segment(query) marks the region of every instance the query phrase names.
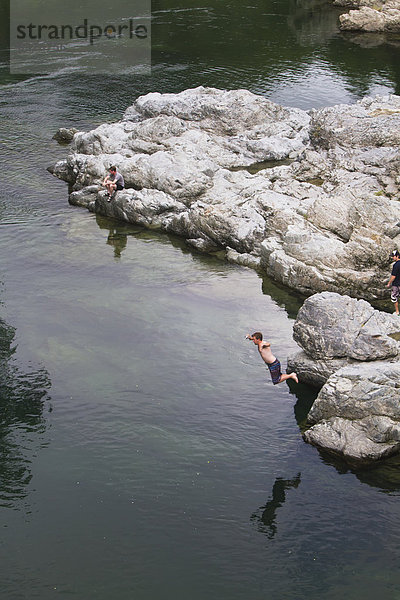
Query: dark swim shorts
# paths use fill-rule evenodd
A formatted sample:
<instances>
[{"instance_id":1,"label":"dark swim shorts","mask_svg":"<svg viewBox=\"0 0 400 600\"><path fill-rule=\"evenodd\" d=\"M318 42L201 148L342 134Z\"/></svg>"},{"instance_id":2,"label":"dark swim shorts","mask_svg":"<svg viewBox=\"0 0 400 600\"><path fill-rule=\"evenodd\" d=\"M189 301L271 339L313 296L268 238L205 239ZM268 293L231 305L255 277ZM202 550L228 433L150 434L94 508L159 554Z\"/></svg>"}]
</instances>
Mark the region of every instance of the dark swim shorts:
<instances>
[{"instance_id":1,"label":"dark swim shorts","mask_svg":"<svg viewBox=\"0 0 400 600\"><path fill-rule=\"evenodd\" d=\"M118 182L116 185L116 190L119 191L125 188L120 184Z\"/></svg>"},{"instance_id":2,"label":"dark swim shorts","mask_svg":"<svg viewBox=\"0 0 400 600\"><path fill-rule=\"evenodd\" d=\"M282 374L281 371L281 365L278 359L276 359L273 363L269 364L268 365L269 370L271 375L272 381L274 385L280 383L280 379Z\"/></svg>"}]
</instances>

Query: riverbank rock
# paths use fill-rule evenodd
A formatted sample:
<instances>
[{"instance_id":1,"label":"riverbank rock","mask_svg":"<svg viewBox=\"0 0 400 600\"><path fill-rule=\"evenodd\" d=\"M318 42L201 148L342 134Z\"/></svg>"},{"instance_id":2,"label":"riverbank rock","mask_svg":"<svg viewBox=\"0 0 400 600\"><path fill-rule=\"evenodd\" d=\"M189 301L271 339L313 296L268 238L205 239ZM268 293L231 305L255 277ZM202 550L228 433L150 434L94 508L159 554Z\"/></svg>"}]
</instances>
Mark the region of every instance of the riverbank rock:
<instances>
[{"instance_id":1,"label":"riverbank rock","mask_svg":"<svg viewBox=\"0 0 400 600\"><path fill-rule=\"evenodd\" d=\"M78 131L76 128L61 128L54 134L53 138L61 144L69 144L72 140L74 136Z\"/></svg>"},{"instance_id":2,"label":"riverbank rock","mask_svg":"<svg viewBox=\"0 0 400 600\"><path fill-rule=\"evenodd\" d=\"M368 302L330 292L322 292L307 298L298 313L293 329L293 338L303 350L288 358L288 369L296 372L302 381L316 387L321 387L333 373L342 367L364 361L390 360L399 358L400 344L397 338L400 334L400 318L396 315L390 314L374 309Z\"/></svg>"},{"instance_id":3,"label":"riverbank rock","mask_svg":"<svg viewBox=\"0 0 400 600\"><path fill-rule=\"evenodd\" d=\"M400 318L374 309L368 302L328 292L324 292L308 298L299 311L293 330L293 337L303 350L288 359L288 371L297 371L300 381L322 388L308 415L308 423L311 427L304 433L305 440L319 447L343 456L347 461L373 461L400 451Z\"/></svg>"},{"instance_id":4,"label":"riverbank rock","mask_svg":"<svg viewBox=\"0 0 400 600\"><path fill-rule=\"evenodd\" d=\"M345 31L382 32L396 32L400 31L400 0L335 0L334 4L338 6L344 6L353 9L339 17L340 24L340 28Z\"/></svg>"},{"instance_id":5,"label":"riverbank rock","mask_svg":"<svg viewBox=\"0 0 400 600\"><path fill-rule=\"evenodd\" d=\"M104 215L181 235L200 251L225 251L228 260L263 270L272 278L307 295L326 289L372 300L388 296L384 283L389 277L388 253L400 245L399 185L400 181L400 96L366 98L354 105L342 105L308 112L281 106L245 90L227 91L201 87L176 94L151 93L137 99L120 122L102 125L92 131L75 133L67 156L48 170L70 184L69 202ZM108 167L115 163L124 176L127 187L108 202L100 185Z\"/></svg>"},{"instance_id":6,"label":"riverbank rock","mask_svg":"<svg viewBox=\"0 0 400 600\"><path fill-rule=\"evenodd\" d=\"M400 362L375 361L372 365L366 363L349 365L340 369L330 377L318 395L308 416L308 422L314 425L304 433L304 439L316 446L343 456L348 462L372 462L400 452Z\"/></svg>"}]
</instances>

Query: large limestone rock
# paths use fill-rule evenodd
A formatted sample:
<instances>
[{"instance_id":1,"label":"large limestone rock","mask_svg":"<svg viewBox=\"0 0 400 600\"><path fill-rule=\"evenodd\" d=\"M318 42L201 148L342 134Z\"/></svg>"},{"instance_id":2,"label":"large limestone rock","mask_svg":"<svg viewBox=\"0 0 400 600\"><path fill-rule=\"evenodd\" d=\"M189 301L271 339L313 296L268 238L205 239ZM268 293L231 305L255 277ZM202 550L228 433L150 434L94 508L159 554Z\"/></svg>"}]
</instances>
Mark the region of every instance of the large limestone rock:
<instances>
[{"instance_id":1,"label":"large limestone rock","mask_svg":"<svg viewBox=\"0 0 400 600\"><path fill-rule=\"evenodd\" d=\"M399 132L400 98L396 96L367 98L351 106L344 105L307 112L280 106L245 90L226 91L201 87L176 94L151 93L137 99L119 123L105 124L92 131L75 133L68 156L50 169L54 175L68 182L71 188L69 202L102 214L185 236L192 246L202 251L224 250L228 260L262 269L272 278L307 295L327 289L357 297L376 299L388 296L384 284L389 274L388 253L400 245L400 219L399 200L400 169ZM99 185L111 164L116 164L124 176L127 188L108 203Z\"/></svg>"},{"instance_id":2,"label":"large limestone rock","mask_svg":"<svg viewBox=\"0 0 400 600\"><path fill-rule=\"evenodd\" d=\"M309 428L304 434L305 440L323 449L340 455L350 462L362 461L367 462L376 460L400 451L400 320L398 316L377 311L367 302L325 291L308 298L300 309L294 326L293 337L303 350L288 359L288 371L296 371L301 381L322 388L308 415Z\"/></svg>"},{"instance_id":3,"label":"large limestone rock","mask_svg":"<svg viewBox=\"0 0 400 600\"><path fill-rule=\"evenodd\" d=\"M296 342L310 355L317 359L348 358L364 361L368 361L396 357L400 349L398 342L388 335L400 332L400 320L397 315L392 315L376 310L367 302L329 292L323 292L307 299L299 311L293 330L293 336Z\"/></svg>"},{"instance_id":4,"label":"large limestone rock","mask_svg":"<svg viewBox=\"0 0 400 600\"><path fill-rule=\"evenodd\" d=\"M340 26L341 29L347 31L380 32L396 32L400 31L400 0L335 0L334 4L356 9L339 16Z\"/></svg>"},{"instance_id":5,"label":"large limestone rock","mask_svg":"<svg viewBox=\"0 0 400 600\"><path fill-rule=\"evenodd\" d=\"M400 362L375 361L372 365L368 363L355 364L341 368L331 376L318 395L308 416L308 422L314 425L303 434L306 441L332 452L342 455L350 462L357 461L370 462L383 458L400 451Z\"/></svg>"},{"instance_id":6,"label":"large limestone rock","mask_svg":"<svg viewBox=\"0 0 400 600\"><path fill-rule=\"evenodd\" d=\"M370 147L385 148L386 152L376 154L376 161L389 161L398 159L398 148L400 141L400 96L391 96L384 98L366 98L352 106L340 105L311 111L311 129L312 135L318 144L328 149L338 145L342 147L361 148ZM363 155L359 155L359 160L363 160ZM348 165L344 164L345 170ZM359 185L358 181L355 185Z\"/></svg>"},{"instance_id":7,"label":"large limestone rock","mask_svg":"<svg viewBox=\"0 0 400 600\"><path fill-rule=\"evenodd\" d=\"M369 361L397 359L400 353L400 342L395 339L400 332L400 317L376 310L368 302L329 292L323 292L306 299L297 316L293 329L293 337L303 350L288 358L288 369L296 372L302 381L320 388L334 372L342 367L361 361Z\"/></svg>"}]
</instances>

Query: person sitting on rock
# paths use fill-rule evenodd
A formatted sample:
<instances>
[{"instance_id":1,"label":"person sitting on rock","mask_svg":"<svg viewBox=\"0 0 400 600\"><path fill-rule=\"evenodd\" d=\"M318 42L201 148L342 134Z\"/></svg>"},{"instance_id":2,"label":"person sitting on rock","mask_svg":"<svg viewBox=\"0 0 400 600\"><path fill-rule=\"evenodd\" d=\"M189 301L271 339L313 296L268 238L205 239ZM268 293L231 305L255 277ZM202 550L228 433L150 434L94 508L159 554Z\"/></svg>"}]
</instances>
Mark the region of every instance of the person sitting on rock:
<instances>
[{"instance_id":1,"label":"person sitting on rock","mask_svg":"<svg viewBox=\"0 0 400 600\"><path fill-rule=\"evenodd\" d=\"M267 365L271 375L272 381L274 385L278 384L286 380L292 379L298 384L298 378L296 373L284 374L281 373L281 365L279 361L272 353L270 343L263 341L263 336L261 332L256 332L251 335L246 335L246 338L252 340L257 347L261 357Z\"/></svg>"},{"instance_id":2,"label":"person sitting on rock","mask_svg":"<svg viewBox=\"0 0 400 600\"><path fill-rule=\"evenodd\" d=\"M394 304L395 310L395 314L399 316L399 310L398 301L400 294L400 252L396 249L389 258L394 262L392 269L390 278L387 284L387 288L391 286L391 299Z\"/></svg>"},{"instance_id":3,"label":"person sitting on rock","mask_svg":"<svg viewBox=\"0 0 400 600\"><path fill-rule=\"evenodd\" d=\"M123 190L125 186L123 176L118 172L116 166L111 166L109 170L109 175L106 176L102 184L107 189L108 201L110 201L115 191Z\"/></svg>"}]
</instances>

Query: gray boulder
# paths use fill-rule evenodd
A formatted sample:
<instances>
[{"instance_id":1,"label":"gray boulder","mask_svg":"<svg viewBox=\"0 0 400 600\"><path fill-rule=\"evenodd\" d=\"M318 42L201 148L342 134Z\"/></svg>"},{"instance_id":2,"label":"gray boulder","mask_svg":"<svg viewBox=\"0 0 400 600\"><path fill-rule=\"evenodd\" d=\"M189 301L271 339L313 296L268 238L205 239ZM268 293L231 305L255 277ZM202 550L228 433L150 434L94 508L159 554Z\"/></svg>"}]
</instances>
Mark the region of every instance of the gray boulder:
<instances>
[{"instance_id":1,"label":"gray boulder","mask_svg":"<svg viewBox=\"0 0 400 600\"><path fill-rule=\"evenodd\" d=\"M331 375L344 366L355 364L361 361L370 361L398 359L400 354L400 343L397 338L400 333L400 317L374 309L368 302L330 292L322 292L307 298L298 313L293 329L293 338L302 349L288 358L288 372L295 371L302 381L318 388L324 385Z\"/></svg>"},{"instance_id":2,"label":"gray boulder","mask_svg":"<svg viewBox=\"0 0 400 600\"><path fill-rule=\"evenodd\" d=\"M287 372L297 372L301 382L320 389L325 384L329 377L342 367L348 365L351 361L346 358L320 359L312 357L302 350L289 357L287 361Z\"/></svg>"},{"instance_id":3,"label":"gray boulder","mask_svg":"<svg viewBox=\"0 0 400 600\"><path fill-rule=\"evenodd\" d=\"M334 147L338 144L342 147L362 148L369 147L394 147L397 151L400 141L400 97L389 96L384 99L367 97L351 106L341 105L311 111L311 135L317 141L319 145L328 148Z\"/></svg>"},{"instance_id":4,"label":"gray boulder","mask_svg":"<svg viewBox=\"0 0 400 600\"><path fill-rule=\"evenodd\" d=\"M347 13L339 16L340 28L347 31L380 32L396 32L400 31L400 4L399 0L336 0L333 4L355 8Z\"/></svg>"},{"instance_id":5,"label":"gray boulder","mask_svg":"<svg viewBox=\"0 0 400 600\"><path fill-rule=\"evenodd\" d=\"M61 127L57 131L52 138L62 144L66 144L70 143L73 139L74 135L79 131L75 128L65 128Z\"/></svg>"},{"instance_id":6,"label":"gray boulder","mask_svg":"<svg viewBox=\"0 0 400 600\"><path fill-rule=\"evenodd\" d=\"M181 235L201 251L222 251L229 260L263 270L273 279L306 295L328 290L371 300L388 296L383 283L389 276L388 253L400 244L400 215L398 199L400 176L399 126L400 98L396 96L367 98L351 106L343 105L309 112L280 106L245 90L228 91L200 87L175 94L150 93L137 99L119 123L105 124L91 131L75 133L68 156L49 169L54 175L68 182L71 188L70 202L97 212ZM105 204L100 187L97 196L91 191L100 184L110 164L116 164L124 176L127 189L115 198L124 198L124 209L120 208L118 200ZM159 199L168 198L169 210L159 211Z\"/></svg>"},{"instance_id":7,"label":"gray boulder","mask_svg":"<svg viewBox=\"0 0 400 600\"><path fill-rule=\"evenodd\" d=\"M358 300L330 292L324 292L308 298L300 309L293 330L293 337L306 353L316 359L326 359L347 358L363 361L368 361L396 357L400 350L398 342L389 335L400 331L400 321L399 317L376 310L367 302L363 300Z\"/></svg>"},{"instance_id":8,"label":"gray boulder","mask_svg":"<svg viewBox=\"0 0 400 600\"><path fill-rule=\"evenodd\" d=\"M377 361L373 363L354 364L344 367L331 376L321 390L308 415L308 422L314 425L304 433L305 440L321 448L341 455L351 462L372 462L400 451L400 362Z\"/></svg>"},{"instance_id":9,"label":"gray boulder","mask_svg":"<svg viewBox=\"0 0 400 600\"><path fill-rule=\"evenodd\" d=\"M304 432L304 440L321 448L340 455L350 462L362 461L367 462L379 459L400 451L400 341L400 317L376 310L367 302L325 291L308 298L299 311L293 330L293 337L303 350L288 358L288 372L296 371L300 381L321 388L308 415L307 421L310 428Z\"/></svg>"}]
</instances>

